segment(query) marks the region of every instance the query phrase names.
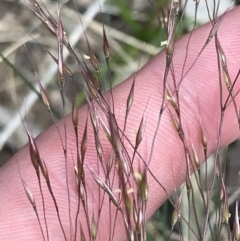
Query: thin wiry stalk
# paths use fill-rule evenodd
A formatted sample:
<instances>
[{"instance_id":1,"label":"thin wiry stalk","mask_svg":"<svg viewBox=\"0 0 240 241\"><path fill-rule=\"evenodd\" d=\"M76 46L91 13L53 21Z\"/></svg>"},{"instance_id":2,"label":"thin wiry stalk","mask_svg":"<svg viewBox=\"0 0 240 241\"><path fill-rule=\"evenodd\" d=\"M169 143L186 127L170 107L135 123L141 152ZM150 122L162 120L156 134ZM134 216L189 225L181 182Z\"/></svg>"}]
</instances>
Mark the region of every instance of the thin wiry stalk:
<instances>
[{"instance_id":1,"label":"thin wiry stalk","mask_svg":"<svg viewBox=\"0 0 240 241\"><path fill-rule=\"evenodd\" d=\"M199 2L201 0L196 0L195 3L195 11L194 24L192 28L192 31L190 31L190 35L187 42L186 49L190 48L189 47L190 42L192 37L193 31L195 29L197 22L197 17ZM188 51L186 51L185 58L184 57L184 62L182 70L181 79L182 79L184 75L184 71L188 55ZM183 10L183 12L186 6L187 2L186 0ZM183 18L183 13L182 16Z\"/></svg>"},{"instance_id":2,"label":"thin wiry stalk","mask_svg":"<svg viewBox=\"0 0 240 241\"><path fill-rule=\"evenodd\" d=\"M71 213L70 191L69 186L68 168L67 149L67 134L66 115L66 108L65 97L63 92L63 88L65 84L64 70L63 57L63 41L64 35L62 23L60 16L60 10L58 6L58 17L57 28L56 33L58 41L58 63L59 81L59 85L62 102L63 111L64 127L65 132L64 133L64 144L63 148L65 160L66 181L66 183L68 199L69 217L70 229L71 241L73 238L73 231ZM65 238L66 240L66 236L64 234Z\"/></svg>"}]
</instances>

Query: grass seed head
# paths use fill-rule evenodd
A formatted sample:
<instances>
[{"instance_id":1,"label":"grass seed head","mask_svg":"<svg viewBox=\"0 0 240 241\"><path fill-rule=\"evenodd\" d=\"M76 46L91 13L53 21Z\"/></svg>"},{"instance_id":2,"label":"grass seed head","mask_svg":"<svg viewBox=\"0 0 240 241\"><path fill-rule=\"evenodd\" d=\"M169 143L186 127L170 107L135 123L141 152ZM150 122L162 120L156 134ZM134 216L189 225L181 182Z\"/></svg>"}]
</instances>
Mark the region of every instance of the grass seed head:
<instances>
[{"instance_id":1,"label":"grass seed head","mask_svg":"<svg viewBox=\"0 0 240 241\"><path fill-rule=\"evenodd\" d=\"M139 183L139 188L140 194L143 200L146 201L148 200L149 191L148 186L147 175L147 171L144 171L144 174L143 174L141 179Z\"/></svg>"},{"instance_id":2,"label":"grass seed head","mask_svg":"<svg viewBox=\"0 0 240 241\"><path fill-rule=\"evenodd\" d=\"M143 116L141 120L140 125L137 132L135 143L135 148L136 150L142 141L144 134L146 123L146 118Z\"/></svg>"},{"instance_id":3,"label":"grass seed head","mask_svg":"<svg viewBox=\"0 0 240 241\"><path fill-rule=\"evenodd\" d=\"M192 150L193 160L196 167L199 168L200 166L200 162L195 148L192 142Z\"/></svg>"},{"instance_id":4,"label":"grass seed head","mask_svg":"<svg viewBox=\"0 0 240 241\"><path fill-rule=\"evenodd\" d=\"M171 220L171 226L174 227L178 221L180 221L181 216L179 210L178 211L175 207L174 209Z\"/></svg>"},{"instance_id":5,"label":"grass seed head","mask_svg":"<svg viewBox=\"0 0 240 241\"><path fill-rule=\"evenodd\" d=\"M189 175L187 175L186 182L186 187L188 192L192 190L192 186L191 181Z\"/></svg>"},{"instance_id":6,"label":"grass seed head","mask_svg":"<svg viewBox=\"0 0 240 241\"><path fill-rule=\"evenodd\" d=\"M47 167L44 160L42 159L44 158L40 158L39 163L40 163L40 167L42 174L44 177L47 183L49 183L49 176Z\"/></svg>"},{"instance_id":7,"label":"grass seed head","mask_svg":"<svg viewBox=\"0 0 240 241\"><path fill-rule=\"evenodd\" d=\"M93 241L95 241L97 237L97 232L98 230L97 223L96 223L94 215L92 216L91 227L91 236Z\"/></svg>"},{"instance_id":8,"label":"grass seed head","mask_svg":"<svg viewBox=\"0 0 240 241\"><path fill-rule=\"evenodd\" d=\"M72 120L73 126L76 130L78 127L78 112L75 98L76 97L72 96Z\"/></svg>"},{"instance_id":9,"label":"grass seed head","mask_svg":"<svg viewBox=\"0 0 240 241\"><path fill-rule=\"evenodd\" d=\"M89 53L90 61L93 67L96 72L99 72L99 64L95 54L94 54L92 49L90 45L88 39L87 41L88 49Z\"/></svg>"},{"instance_id":10,"label":"grass seed head","mask_svg":"<svg viewBox=\"0 0 240 241\"><path fill-rule=\"evenodd\" d=\"M129 94L127 100L127 104L126 109L128 113L132 105L134 98L134 93L135 81L133 81Z\"/></svg>"},{"instance_id":11,"label":"grass seed head","mask_svg":"<svg viewBox=\"0 0 240 241\"><path fill-rule=\"evenodd\" d=\"M107 59L109 59L110 55L110 49L106 34L104 24L103 27L103 48L106 60Z\"/></svg>"},{"instance_id":12,"label":"grass seed head","mask_svg":"<svg viewBox=\"0 0 240 241\"><path fill-rule=\"evenodd\" d=\"M205 151L207 148L207 139L202 127L200 127L201 135L201 142L204 149Z\"/></svg>"},{"instance_id":13,"label":"grass seed head","mask_svg":"<svg viewBox=\"0 0 240 241\"><path fill-rule=\"evenodd\" d=\"M87 119L86 121L84 131L84 132L81 144L81 154L82 160L84 160L87 148L87 126L88 128Z\"/></svg>"},{"instance_id":14,"label":"grass seed head","mask_svg":"<svg viewBox=\"0 0 240 241\"><path fill-rule=\"evenodd\" d=\"M238 241L240 240L240 232L239 217L239 200L236 201L235 212L234 227L233 226L234 236L235 240Z\"/></svg>"},{"instance_id":15,"label":"grass seed head","mask_svg":"<svg viewBox=\"0 0 240 241\"><path fill-rule=\"evenodd\" d=\"M33 195L29 188L27 186L25 182L24 181L23 179L22 181L24 189L29 201L30 201L31 204L35 209L36 205L35 200Z\"/></svg>"},{"instance_id":16,"label":"grass seed head","mask_svg":"<svg viewBox=\"0 0 240 241\"><path fill-rule=\"evenodd\" d=\"M229 211L228 200L227 202L227 198L225 195L225 200L223 204L222 218L222 222L226 224L230 223L229 222L229 219L231 215Z\"/></svg>"}]
</instances>

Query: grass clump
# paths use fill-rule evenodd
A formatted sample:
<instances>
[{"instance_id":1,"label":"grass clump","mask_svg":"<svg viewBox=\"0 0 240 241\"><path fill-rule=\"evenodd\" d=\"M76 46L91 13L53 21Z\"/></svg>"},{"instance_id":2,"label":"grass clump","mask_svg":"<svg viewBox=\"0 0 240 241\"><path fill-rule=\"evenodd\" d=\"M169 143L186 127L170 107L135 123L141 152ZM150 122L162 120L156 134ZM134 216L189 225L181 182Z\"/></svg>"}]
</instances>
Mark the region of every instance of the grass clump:
<instances>
[{"instance_id":1,"label":"grass clump","mask_svg":"<svg viewBox=\"0 0 240 241\"><path fill-rule=\"evenodd\" d=\"M238 195L235 199L235 209L232 213L234 220L230 221L229 196L225 181L226 171L226 150L221 152L225 115L230 108L239 126L239 109L237 99L238 92L236 88L240 71L232 77L219 30L230 12L230 7L218 18L219 1L212 1L213 9L206 3L205 9L209 15L211 26L198 47L194 46L194 30L198 25L197 18L200 1L195 1L193 25L184 41L180 58L178 39L187 32L185 12L188 2L172 1L149 1L149 8L153 12L143 14L144 33L133 12L125 1L116 1L117 12L127 24L128 28L126 32L110 29L108 20L102 20L94 23L101 32L101 53L96 54L96 47L89 36L94 34L81 29L84 49L79 51L75 44L74 34L68 37L65 21L69 21L63 13L73 13L72 9L58 3L53 9L36 0L26 0L27 5L45 28L37 31L49 31L55 42L54 51L42 41L36 40L35 34L31 33L30 39L37 41L38 47L54 62L54 67L47 74L58 72L54 77L58 81L52 85L58 93L60 105L53 105L49 91L37 73L37 69L28 47L26 48L36 80L37 89L19 70L15 72L35 90L39 89L40 100L47 111L54 128L54 139L59 147L46 152L32 132L28 121L23 121L29 144L29 160L36 174L30 178L35 187L32 191L21 170L21 162L17 160L22 185L37 220L34 229L39 230L38 239L48 240L118 240L122 238L130 240L239 240ZM212 123L217 128L211 136L204 117L200 96L188 80L208 55L210 47L215 50L213 64L218 75L214 80L218 87L216 117L220 118ZM159 58L154 58L153 63L158 63L157 76L149 75L149 79L144 83L141 79L146 70L137 71L148 56L163 48ZM88 15L100 13L97 18L107 15L107 5L102 0L93 4L84 16L74 13L82 28L89 23ZM178 155L185 161L168 160L169 173L165 172L166 167L160 159L166 157L160 146L174 150L179 146ZM117 72L125 72L130 62L134 73L127 83L123 83L117 90L113 88L118 81ZM125 38L130 31L134 34L120 43L111 37L111 30ZM208 158L213 149L217 150L213 159L201 167L201 163ZM163 199L168 199L149 221L147 220ZM177 184L184 183L177 189L174 175L182 171L181 179ZM16 68L3 53L2 60L12 68ZM141 56L132 66L132 56L139 52ZM71 0L66 6L72 5L77 9L77 2ZM49 135L49 140L43 135L44 142L48 143L53 139ZM167 157L176 157L175 152L167 155ZM157 43L155 47L143 42ZM78 110L79 102L86 104ZM59 114L63 120L56 121ZM55 181L61 176L60 184ZM160 171L155 170L157 162ZM151 80L159 79L158 84ZM213 135L216 139L213 148ZM194 128L190 122L195 120ZM123 86L128 86L127 92ZM158 157L158 151L163 155ZM162 173L168 177L162 178ZM193 117L197 115L197 122Z\"/></svg>"}]
</instances>

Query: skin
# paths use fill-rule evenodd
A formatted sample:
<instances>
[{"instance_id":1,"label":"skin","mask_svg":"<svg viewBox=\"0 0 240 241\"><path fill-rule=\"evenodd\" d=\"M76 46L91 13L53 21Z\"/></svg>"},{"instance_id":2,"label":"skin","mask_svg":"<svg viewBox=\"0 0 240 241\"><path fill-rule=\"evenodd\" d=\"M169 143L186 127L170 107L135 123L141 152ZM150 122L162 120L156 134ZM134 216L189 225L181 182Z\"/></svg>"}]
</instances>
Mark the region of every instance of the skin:
<instances>
[{"instance_id":1,"label":"skin","mask_svg":"<svg viewBox=\"0 0 240 241\"><path fill-rule=\"evenodd\" d=\"M204 161L203 149L200 139L200 122L207 138L208 150L208 155L215 151L217 146L219 122L220 118L219 89L217 61L217 56L213 39L203 52L182 83L180 90L181 112L184 131L189 144L193 143L197 151L200 161ZM19 151L0 171L0 225L1 229L0 240L10 240L14 241L27 240L42 240L36 217L23 189L16 162L18 160L23 177L39 205L39 212L42 217L38 183L30 159L27 145ZM129 117L126 133L129 139L134 143L135 134L144 112L147 116L146 130L139 151L146 160L150 153L158 116L158 110L162 100L162 81L165 68L165 53L161 52L137 73L134 102ZM164 111L155 144L155 148L152 157L150 167L154 175L165 188L169 194L186 179L186 164L182 144L174 128L168 111ZM56 127L52 126L37 138L37 146L47 165L55 195L61 212L61 217L69 240L69 226L65 178L64 157ZM226 56L230 77L234 80L240 65L240 50L239 46L240 34L239 30L240 18L240 8L235 8L226 15L219 29L218 34L219 39ZM239 128L232 103L226 110L221 137L221 148L239 138ZM133 79L133 75L113 90L115 110L119 126L123 124L126 101ZM186 66L187 70L193 63L205 42L211 29L211 24L207 24L194 32L189 46ZM149 197L147 213L148 217L167 199L167 195L149 175ZM50 240L64 240L62 236L50 196L46 190L44 195L47 204L46 208ZM176 42L173 62L176 79L180 79L186 46L189 34ZM74 157L76 156L75 139L70 117L66 119L68 131L68 157L69 163L68 167L72 170ZM94 146L92 128L89 126L86 162L91 169L96 170ZM105 240L108 229L108 205L106 204L102 212L99 231L99 240ZM91 192L89 196L89 209L93 210L97 203L95 195L97 187L93 182L90 174L86 172L86 178L88 182L88 187ZM79 110L79 137L83 133L87 112L86 106ZM76 205L76 199L74 185L75 177L70 170L69 179L72 206ZM124 230L120 220L115 231L116 235L114 240L124 240ZM100 133L105 157L109 156L110 147L106 139ZM61 133L65 133L62 120L58 124ZM234 93L240 88L239 79L234 87ZM223 99L226 99L227 91L224 85ZM240 101L240 95L235 98L238 106ZM135 161L134 166L138 167L139 162ZM168 80L171 86L171 76ZM85 230L84 218L82 224ZM109 93L105 97L110 99Z\"/></svg>"}]
</instances>

